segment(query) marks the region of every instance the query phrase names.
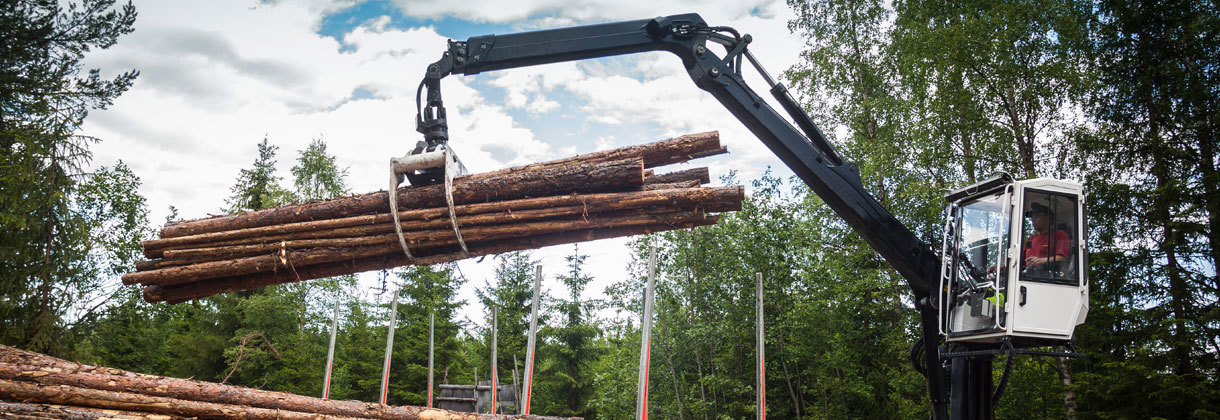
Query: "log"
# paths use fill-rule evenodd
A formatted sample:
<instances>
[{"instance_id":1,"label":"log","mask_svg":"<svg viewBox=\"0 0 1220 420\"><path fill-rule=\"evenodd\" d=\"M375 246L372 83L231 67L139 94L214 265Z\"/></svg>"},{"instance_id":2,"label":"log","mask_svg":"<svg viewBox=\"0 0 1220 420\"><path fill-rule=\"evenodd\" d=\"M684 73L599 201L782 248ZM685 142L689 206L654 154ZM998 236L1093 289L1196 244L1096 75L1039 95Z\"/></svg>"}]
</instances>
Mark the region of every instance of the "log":
<instances>
[{"instance_id":1,"label":"log","mask_svg":"<svg viewBox=\"0 0 1220 420\"><path fill-rule=\"evenodd\" d=\"M721 146L720 148L704 150L692 153L686 156L687 160L692 160L707 157L723 154L727 154L728 152L727 146Z\"/></svg>"},{"instance_id":2,"label":"log","mask_svg":"<svg viewBox=\"0 0 1220 420\"><path fill-rule=\"evenodd\" d=\"M314 248L291 252L286 246L271 254L223 260L126 274L121 277L124 284L134 283L169 285L283 269L296 270L303 266L402 252L396 235L382 235L374 237L343 239L343 243L331 248ZM581 216L563 219L505 225L477 226L462 231L468 246L481 242L570 230L645 225L664 223L678 223L695 218L703 218L702 212L686 212L653 214L597 215ZM404 234L408 239L408 246L418 245L421 249L456 243L451 230L438 229L433 231Z\"/></svg>"},{"instance_id":3,"label":"log","mask_svg":"<svg viewBox=\"0 0 1220 420\"><path fill-rule=\"evenodd\" d=\"M0 379L32 383L47 386L68 385L99 390L125 392L182 400L207 402L233 406L244 406L286 411L363 418L389 419L412 418L452 418L456 419L493 418L545 418L532 416L497 416L491 417L406 406L385 406L354 401L336 401L279 392L261 390L194 380L147 375L118 369L80 364L40 354L0 345Z\"/></svg>"},{"instance_id":4,"label":"log","mask_svg":"<svg viewBox=\"0 0 1220 420\"><path fill-rule=\"evenodd\" d=\"M253 237L267 238L299 232L315 231L390 223L392 219L387 213L283 224L144 241L140 244L146 251L206 243L215 244L230 240ZM576 193L563 195L460 205L455 205L455 214L459 216L500 212L579 205L609 201L635 201L646 202L657 199L659 193L651 191L580 194ZM447 206L425 209L399 211L400 221L443 219L448 220ZM677 202L685 200L700 200L701 190L681 195L667 193L664 198ZM459 224L468 224L467 220L459 218ZM707 211L730 211L724 210L708 209ZM158 258L159 253L147 257ZM664 188L649 188L659 190Z\"/></svg>"},{"instance_id":5,"label":"log","mask_svg":"<svg viewBox=\"0 0 1220 420\"><path fill-rule=\"evenodd\" d=\"M586 154L555 160L508 168L486 173L490 176L500 176L517 172L551 168L581 163L609 161L632 158L639 158L643 160L645 169L685 162L693 159L727 153L727 148L720 145L718 131L705 132L680 136L654 142Z\"/></svg>"},{"instance_id":6,"label":"log","mask_svg":"<svg viewBox=\"0 0 1220 420\"><path fill-rule=\"evenodd\" d=\"M273 285L334 276L359 272L392 268L409 264L404 254L400 252L368 258L362 258L300 268L291 273L285 270L170 286L150 285L144 289L143 296L146 301L152 302L165 301L171 303L178 303L222 293L251 289ZM465 258L564 244L690 228L714 224L719 219L713 215L704 219L681 223L649 225L574 231L497 241L470 247L470 256L452 248L421 251L413 263L422 265L453 261Z\"/></svg>"},{"instance_id":7,"label":"log","mask_svg":"<svg viewBox=\"0 0 1220 420\"><path fill-rule=\"evenodd\" d=\"M701 167L650 176L646 175L644 185L659 184L676 183L694 180L699 181L697 185L706 184L710 182L710 174L708 167Z\"/></svg>"},{"instance_id":8,"label":"log","mask_svg":"<svg viewBox=\"0 0 1220 420\"><path fill-rule=\"evenodd\" d=\"M215 419L239 418L257 420L276 420L353 419L353 417L343 417L233 405L211 403L145 395L126 392L108 391L64 385L46 385L6 380L0 380L0 399L27 402L45 403L107 409L121 410Z\"/></svg>"},{"instance_id":9,"label":"log","mask_svg":"<svg viewBox=\"0 0 1220 420\"><path fill-rule=\"evenodd\" d=\"M691 188L699 186L699 180L688 180L686 181L682 181L671 183L662 183L646 184L640 188L645 191L657 190L676 189Z\"/></svg>"},{"instance_id":10,"label":"log","mask_svg":"<svg viewBox=\"0 0 1220 420\"><path fill-rule=\"evenodd\" d=\"M249 244L225 244L215 247L166 250L163 254L166 259L189 259L210 258L214 261L265 254L284 249L297 249L331 247L347 247L391 243L398 243L398 238L391 224L353 228L347 228L337 231L309 232L275 240L280 242L266 242L256 239L251 240ZM460 223L462 235L468 244L502 238L508 232L536 233L529 227L537 226L553 230L548 220L562 221L563 217L576 215L604 217L614 216L619 213L597 212L576 205L562 208L529 210L517 213L492 215L499 223L488 223L480 219L477 223ZM416 224L404 228L404 237L410 248L423 248L457 243L450 222L437 220L424 226ZM659 212L673 212L693 209L676 207L671 205L659 205L647 210Z\"/></svg>"},{"instance_id":11,"label":"log","mask_svg":"<svg viewBox=\"0 0 1220 420\"><path fill-rule=\"evenodd\" d=\"M453 197L455 204L509 200L532 196L555 195L591 190L613 191L643 185L643 164L641 158L572 164L491 176L489 172L454 178ZM329 200L271 208L168 225L161 230L161 237L166 238L305 221L337 218L376 212L385 213L389 211L388 194L385 190L371 193ZM445 206L444 185L435 184L426 186L398 188L399 209L415 209Z\"/></svg>"},{"instance_id":12,"label":"log","mask_svg":"<svg viewBox=\"0 0 1220 420\"><path fill-rule=\"evenodd\" d=\"M81 420L186 420L186 417L112 410L57 405L8 402L0 401L0 418L9 419L31 420L36 419Z\"/></svg>"},{"instance_id":13,"label":"log","mask_svg":"<svg viewBox=\"0 0 1220 420\"><path fill-rule=\"evenodd\" d=\"M500 212L470 214L457 217L458 223L464 231L475 226L517 223L563 216L632 210L637 211L649 210L654 212L699 209L712 212L739 210L741 198L732 187L708 188L689 188L694 185L653 184L657 191L650 191L564 196L557 199L550 197L499 202L505 210ZM348 218L361 220L358 226L310 230L271 235L244 235L235 239L193 244L145 248L145 254L152 258L187 259L226 252L218 249L246 245L275 243L273 247L249 248L250 252L257 250L270 251L281 247L280 241L296 241L311 239L358 237L394 233L393 225L388 213ZM439 217L423 219L417 217L399 220L406 237L408 233L438 229L451 229L447 208L417 210L413 216L428 212ZM319 221L294 224L299 228L353 224L358 222L331 223ZM165 241L172 241L183 238L208 237L220 237L220 233L174 238ZM267 231L262 227L245 231ZM553 204L571 204L557 207Z\"/></svg>"},{"instance_id":14,"label":"log","mask_svg":"<svg viewBox=\"0 0 1220 420\"><path fill-rule=\"evenodd\" d=\"M617 161L626 159L642 161L643 168L649 168L687 161L691 159L728 152L720 145L717 131L682 136L647 144L627 147L466 176L455 179L455 183L475 183L506 178L510 179L531 172L566 172L592 164ZM159 237L166 238L260 226L330 218L376 211L385 212L388 207L385 191L338 199L351 206L345 213L328 213L325 209L334 205L318 204L336 201L332 200L251 212L169 224L161 229ZM400 192L400 199L404 202L422 201ZM554 189L549 195L560 194L576 190ZM490 201L491 198L480 200L458 200L455 195L455 201L465 202L476 201ZM516 198L497 194L496 199ZM411 186L399 190L412 190Z\"/></svg>"}]
</instances>

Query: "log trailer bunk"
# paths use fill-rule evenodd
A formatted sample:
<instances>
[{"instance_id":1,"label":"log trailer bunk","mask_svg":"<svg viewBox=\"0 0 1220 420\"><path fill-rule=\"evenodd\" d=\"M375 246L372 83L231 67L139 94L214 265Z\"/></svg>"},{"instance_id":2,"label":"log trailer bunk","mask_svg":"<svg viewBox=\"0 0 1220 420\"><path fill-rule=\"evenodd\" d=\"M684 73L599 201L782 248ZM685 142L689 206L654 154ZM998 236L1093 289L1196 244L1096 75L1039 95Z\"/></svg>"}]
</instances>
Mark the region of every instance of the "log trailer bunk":
<instances>
[{"instance_id":1,"label":"log trailer bunk","mask_svg":"<svg viewBox=\"0 0 1220 420\"><path fill-rule=\"evenodd\" d=\"M667 51L679 57L696 86L712 94L907 280L920 316L922 336L911 349L912 364L925 376L934 419L990 419L1010 373L1013 354L1079 357L1074 351L1038 351L1035 347L1065 345L1070 350L1074 327L1084 321L1088 307L1083 189L1079 184L1051 179L1016 181L1005 174L949 193L943 247L939 255L876 201L862 186L857 166L842 157L782 85L774 80L747 49L753 38L728 27L708 25L698 14L681 14L657 18L469 38L466 42L450 40L440 60L429 65L417 91L417 130L425 136L407 156L417 158L447 153L449 136L440 87L441 79L451 74L473 75L481 72L650 51ZM749 61L770 87L771 95L795 122L795 127L752 90L742 78L743 58ZM444 169L423 165L402 172L415 185L438 183L446 178ZM993 386L992 363L996 354L1009 354L999 386ZM709 42L724 47L723 57L711 51ZM1044 248L1042 259L1033 255L1029 248Z\"/></svg>"}]
</instances>

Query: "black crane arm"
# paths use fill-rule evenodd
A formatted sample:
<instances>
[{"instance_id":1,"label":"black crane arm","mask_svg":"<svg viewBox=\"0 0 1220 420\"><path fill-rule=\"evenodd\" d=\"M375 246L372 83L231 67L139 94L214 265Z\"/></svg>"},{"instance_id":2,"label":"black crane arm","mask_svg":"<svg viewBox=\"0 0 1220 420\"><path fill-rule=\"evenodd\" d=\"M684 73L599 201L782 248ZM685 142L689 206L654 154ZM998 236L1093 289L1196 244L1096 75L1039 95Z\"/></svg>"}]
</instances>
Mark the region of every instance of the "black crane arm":
<instances>
[{"instance_id":1,"label":"black crane arm","mask_svg":"<svg viewBox=\"0 0 1220 420\"><path fill-rule=\"evenodd\" d=\"M947 398L938 352L939 335L937 313L932 297L940 276L940 260L930 247L881 205L863 186L856 166L844 160L782 85L772 80L746 48L752 39L729 28L708 26L698 14L683 14L656 18L500 35L475 36L464 42L451 41L441 60L429 66L420 91L427 89L427 103L420 106L416 127L432 146L449 141L439 81L449 74L473 75L479 72L650 51L668 51L678 56L696 85L714 96L904 277L914 294L921 314L928 380L935 418L944 418ZM770 93L801 128L795 127L769 105L746 84L741 74L743 58L749 60L771 86ZM709 43L721 44L726 50L723 58L710 50Z\"/></svg>"}]
</instances>

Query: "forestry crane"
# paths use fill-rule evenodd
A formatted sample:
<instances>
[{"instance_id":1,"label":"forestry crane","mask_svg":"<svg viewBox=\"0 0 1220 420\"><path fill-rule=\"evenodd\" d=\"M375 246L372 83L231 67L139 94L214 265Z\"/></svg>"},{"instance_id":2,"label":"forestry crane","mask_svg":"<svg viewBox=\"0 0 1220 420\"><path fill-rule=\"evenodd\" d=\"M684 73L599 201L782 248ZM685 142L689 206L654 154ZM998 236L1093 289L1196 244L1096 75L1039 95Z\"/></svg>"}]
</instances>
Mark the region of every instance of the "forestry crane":
<instances>
[{"instance_id":1,"label":"forestry crane","mask_svg":"<svg viewBox=\"0 0 1220 420\"><path fill-rule=\"evenodd\" d=\"M841 156L781 83L773 80L747 48L753 38L728 27L708 25L698 14L679 14L665 17L508 34L476 36L464 41L450 41L441 59L429 65L417 92L417 130L425 136L415 149L395 167L416 185L443 181L454 176L450 165L435 162L451 162L446 114L441 95L441 79L452 74L473 75L481 72L650 51L668 51L678 57L695 84L715 97L862 237L909 283L920 316L921 336L910 353L916 369L925 376L934 419L994 419L994 408L1007 382L1013 354L1075 357L1077 352L1036 350L1044 346L1066 345L1070 349L1075 326L1084 321L1088 308L1083 187L1076 183L1050 179L1014 180L1005 174L949 193L943 242L940 255L885 209L863 188L856 165ZM771 95L795 123L795 127L746 84L742 76L743 60L748 61L767 83ZM992 363L996 354L1009 354L999 386L993 386ZM723 47L722 55L712 51L713 44Z\"/></svg>"}]
</instances>

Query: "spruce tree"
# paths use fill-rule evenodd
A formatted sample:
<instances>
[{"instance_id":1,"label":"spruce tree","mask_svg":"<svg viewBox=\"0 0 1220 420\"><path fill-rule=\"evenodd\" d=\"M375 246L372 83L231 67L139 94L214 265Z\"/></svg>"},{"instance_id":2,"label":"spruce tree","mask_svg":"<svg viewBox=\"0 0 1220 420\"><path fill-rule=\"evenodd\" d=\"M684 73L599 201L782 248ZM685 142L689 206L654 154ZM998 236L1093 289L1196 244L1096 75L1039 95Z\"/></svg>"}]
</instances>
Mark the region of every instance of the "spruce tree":
<instances>
[{"instance_id":1,"label":"spruce tree","mask_svg":"<svg viewBox=\"0 0 1220 420\"><path fill-rule=\"evenodd\" d=\"M226 201L229 212L252 211L287 203L293 201L289 191L283 188L279 183L281 179L276 173L276 153L278 146L271 145L265 136L257 146L258 155L250 169L241 169L237 180L231 188L231 195Z\"/></svg>"},{"instance_id":2,"label":"spruce tree","mask_svg":"<svg viewBox=\"0 0 1220 420\"><path fill-rule=\"evenodd\" d=\"M81 134L78 130L90 110L105 108L130 87L139 72L129 71L110 79L103 79L99 69L83 69L84 53L113 46L122 35L130 33L137 13L130 3L116 8L114 0L91 0L64 2L49 0L25 0L0 3L0 238L0 342L61 355L73 344L63 317L86 291L95 290L101 282L89 253L97 244L91 241L88 214L82 214L81 183L91 176L84 169L90 158L89 145L99 139Z\"/></svg>"},{"instance_id":3,"label":"spruce tree","mask_svg":"<svg viewBox=\"0 0 1220 420\"><path fill-rule=\"evenodd\" d=\"M546 361L538 375L538 397L539 412L553 415L590 417L589 402L592 392L592 369L601 351L594 342L602 332L593 317L594 303L582 298L583 290L594 278L583 269L587 255L580 254L579 247L575 246L572 253L565 258L568 264L568 272L557 277L568 289L568 298L554 300L552 311L555 324L544 327L541 333L545 346L541 349L542 359Z\"/></svg>"}]
</instances>

